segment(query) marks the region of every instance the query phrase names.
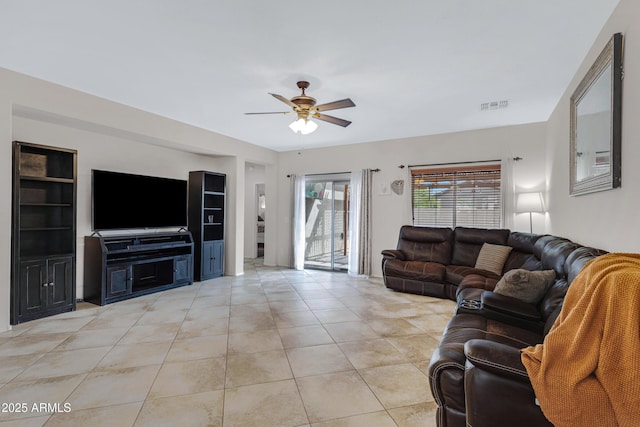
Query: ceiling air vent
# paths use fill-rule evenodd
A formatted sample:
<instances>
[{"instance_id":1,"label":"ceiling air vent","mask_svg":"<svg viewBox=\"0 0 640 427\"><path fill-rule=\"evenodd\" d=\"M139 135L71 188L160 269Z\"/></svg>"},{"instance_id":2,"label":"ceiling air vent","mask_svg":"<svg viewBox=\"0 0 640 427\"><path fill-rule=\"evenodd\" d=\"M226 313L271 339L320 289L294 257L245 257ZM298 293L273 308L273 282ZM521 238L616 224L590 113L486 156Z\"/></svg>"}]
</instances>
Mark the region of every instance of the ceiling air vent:
<instances>
[{"instance_id":1,"label":"ceiling air vent","mask_svg":"<svg viewBox=\"0 0 640 427\"><path fill-rule=\"evenodd\" d=\"M494 101L483 103L480 106L481 111L503 109L508 107L509 101L507 100L501 100L499 101Z\"/></svg>"}]
</instances>

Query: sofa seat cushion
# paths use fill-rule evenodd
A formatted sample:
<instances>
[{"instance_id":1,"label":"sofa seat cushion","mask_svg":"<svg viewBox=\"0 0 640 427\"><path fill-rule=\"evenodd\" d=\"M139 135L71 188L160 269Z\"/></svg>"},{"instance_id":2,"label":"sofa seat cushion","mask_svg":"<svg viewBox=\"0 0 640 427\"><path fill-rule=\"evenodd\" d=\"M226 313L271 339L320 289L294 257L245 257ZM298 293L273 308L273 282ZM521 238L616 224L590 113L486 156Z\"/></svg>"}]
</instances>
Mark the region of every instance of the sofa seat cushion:
<instances>
[{"instance_id":1,"label":"sofa seat cushion","mask_svg":"<svg viewBox=\"0 0 640 427\"><path fill-rule=\"evenodd\" d=\"M522 348L540 343L544 340L541 333L488 318L475 314L459 313L450 320L443 335L441 343L459 343L464 344L468 339L477 338L485 339L518 348Z\"/></svg>"},{"instance_id":2,"label":"sofa seat cushion","mask_svg":"<svg viewBox=\"0 0 640 427\"><path fill-rule=\"evenodd\" d=\"M446 270L444 265L435 262L413 261L404 261L395 259L391 259L386 261L384 268L386 276L396 277L421 281L444 283Z\"/></svg>"},{"instance_id":3,"label":"sofa seat cushion","mask_svg":"<svg viewBox=\"0 0 640 427\"><path fill-rule=\"evenodd\" d=\"M492 291L499 280L494 277L489 277L479 274L470 274L465 276L456 289L456 300L459 304L464 300L471 300L480 301L483 291Z\"/></svg>"},{"instance_id":4,"label":"sofa seat cushion","mask_svg":"<svg viewBox=\"0 0 640 427\"><path fill-rule=\"evenodd\" d=\"M478 288L484 290L492 291L500 279L494 276L488 277L484 274L478 274L472 273L464 276L462 280L459 284L458 289L474 288Z\"/></svg>"},{"instance_id":5,"label":"sofa seat cushion","mask_svg":"<svg viewBox=\"0 0 640 427\"><path fill-rule=\"evenodd\" d=\"M491 272L484 270L478 269L474 267L461 265L447 265L446 268L446 281L453 284L458 285L462 283L466 276L472 275L477 275L488 278L499 280L501 276Z\"/></svg>"}]
</instances>

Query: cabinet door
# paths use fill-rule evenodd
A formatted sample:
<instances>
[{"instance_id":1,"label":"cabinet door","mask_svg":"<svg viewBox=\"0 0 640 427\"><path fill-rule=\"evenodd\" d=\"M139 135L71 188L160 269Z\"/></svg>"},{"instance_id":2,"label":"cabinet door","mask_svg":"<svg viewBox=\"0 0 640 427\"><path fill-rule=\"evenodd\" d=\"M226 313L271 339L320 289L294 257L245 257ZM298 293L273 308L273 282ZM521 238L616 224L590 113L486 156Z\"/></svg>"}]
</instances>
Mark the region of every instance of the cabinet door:
<instances>
[{"instance_id":1,"label":"cabinet door","mask_svg":"<svg viewBox=\"0 0 640 427\"><path fill-rule=\"evenodd\" d=\"M19 292L19 316L24 316L33 313L43 311L46 307L46 290L48 286L46 260L35 260L33 261L20 262L20 283L16 290Z\"/></svg>"},{"instance_id":2,"label":"cabinet door","mask_svg":"<svg viewBox=\"0 0 640 427\"><path fill-rule=\"evenodd\" d=\"M106 293L105 298L107 298L129 294L131 293L132 287L132 264L117 264L119 265L108 266L106 270L107 277L106 278Z\"/></svg>"},{"instance_id":3,"label":"cabinet door","mask_svg":"<svg viewBox=\"0 0 640 427\"><path fill-rule=\"evenodd\" d=\"M61 306L65 306L73 303L73 257L60 257L47 260L47 270L49 283L47 287L47 308L51 308Z\"/></svg>"},{"instance_id":4,"label":"cabinet door","mask_svg":"<svg viewBox=\"0 0 640 427\"><path fill-rule=\"evenodd\" d=\"M174 257L174 283L176 283L188 281L192 281L193 272L192 263L192 256L188 255L186 256Z\"/></svg>"},{"instance_id":5,"label":"cabinet door","mask_svg":"<svg viewBox=\"0 0 640 427\"><path fill-rule=\"evenodd\" d=\"M214 277L222 276L224 269L224 241L220 240L221 241L216 241L212 242L213 250L213 273L212 271Z\"/></svg>"},{"instance_id":6,"label":"cabinet door","mask_svg":"<svg viewBox=\"0 0 640 427\"><path fill-rule=\"evenodd\" d=\"M214 271L215 256L214 253L214 242L203 242L202 247L201 272L201 280L204 280L213 277Z\"/></svg>"}]
</instances>

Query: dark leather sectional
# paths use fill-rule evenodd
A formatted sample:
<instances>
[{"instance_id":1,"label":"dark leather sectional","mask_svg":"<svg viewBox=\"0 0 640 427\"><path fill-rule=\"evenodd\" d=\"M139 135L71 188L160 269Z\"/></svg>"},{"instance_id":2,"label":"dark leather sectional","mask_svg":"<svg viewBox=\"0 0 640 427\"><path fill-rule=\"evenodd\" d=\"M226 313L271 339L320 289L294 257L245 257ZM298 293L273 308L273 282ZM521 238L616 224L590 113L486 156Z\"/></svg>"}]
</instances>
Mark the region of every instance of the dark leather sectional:
<instances>
[{"instance_id":1,"label":"dark leather sectional","mask_svg":"<svg viewBox=\"0 0 640 427\"><path fill-rule=\"evenodd\" d=\"M382 269L385 285L394 290L457 300L456 311L443 333L439 346L431 357L429 372L432 393L438 406L437 421L439 427L551 426L535 402L535 397L525 369L520 360L520 349L543 341L559 313L569 285L588 261L607 252L595 248L585 247L560 237L514 232L507 230L491 230L459 227L455 229L403 226L400 231L397 249L383 251ZM492 292L501 275L473 268L484 242L512 247L501 274L513 269L540 270L555 270L557 277L540 302L533 304Z\"/></svg>"}]
</instances>

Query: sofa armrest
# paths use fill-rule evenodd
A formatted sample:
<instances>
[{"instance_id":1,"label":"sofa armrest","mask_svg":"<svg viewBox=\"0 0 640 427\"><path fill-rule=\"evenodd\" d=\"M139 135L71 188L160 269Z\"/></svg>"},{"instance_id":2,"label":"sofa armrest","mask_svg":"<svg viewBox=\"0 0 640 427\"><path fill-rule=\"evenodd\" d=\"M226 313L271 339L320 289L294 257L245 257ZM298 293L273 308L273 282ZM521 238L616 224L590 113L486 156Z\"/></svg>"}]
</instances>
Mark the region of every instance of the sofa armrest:
<instances>
[{"instance_id":1,"label":"sofa armrest","mask_svg":"<svg viewBox=\"0 0 640 427\"><path fill-rule=\"evenodd\" d=\"M529 321L541 321L541 314L535 305L526 302L513 297L503 295L490 291L484 291L481 295L481 299L483 307L495 311L514 317Z\"/></svg>"},{"instance_id":2,"label":"sofa armrest","mask_svg":"<svg viewBox=\"0 0 640 427\"><path fill-rule=\"evenodd\" d=\"M513 426L524 427L554 427L545 417L537 403L534 391L524 367L521 362L519 349L481 339L469 340L465 345L465 353L467 357L466 370L464 379L466 417L466 425L476 427Z\"/></svg>"},{"instance_id":3,"label":"sofa armrest","mask_svg":"<svg viewBox=\"0 0 640 427\"><path fill-rule=\"evenodd\" d=\"M464 422L465 404L464 379L466 362L462 344L453 342L448 344L441 342L432 354L428 369L429 385L433 396L440 409L440 418L445 418L456 424L451 418L461 418ZM451 423L446 423L443 425L451 425Z\"/></svg>"},{"instance_id":4,"label":"sofa armrest","mask_svg":"<svg viewBox=\"0 0 640 427\"><path fill-rule=\"evenodd\" d=\"M481 339L473 339L466 342L464 346L464 350L467 361L477 368L487 371L500 376L524 382L529 383L529 378L526 370L521 361L521 356L520 349L503 344Z\"/></svg>"},{"instance_id":5,"label":"sofa armrest","mask_svg":"<svg viewBox=\"0 0 640 427\"><path fill-rule=\"evenodd\" d=\"M406 258L405 254L399 250L395 250L387 249L388 250L384 250L380 253L382 254L384 258L391 259L396 259L404 261Z\"/></svg>"}]
</instances>

